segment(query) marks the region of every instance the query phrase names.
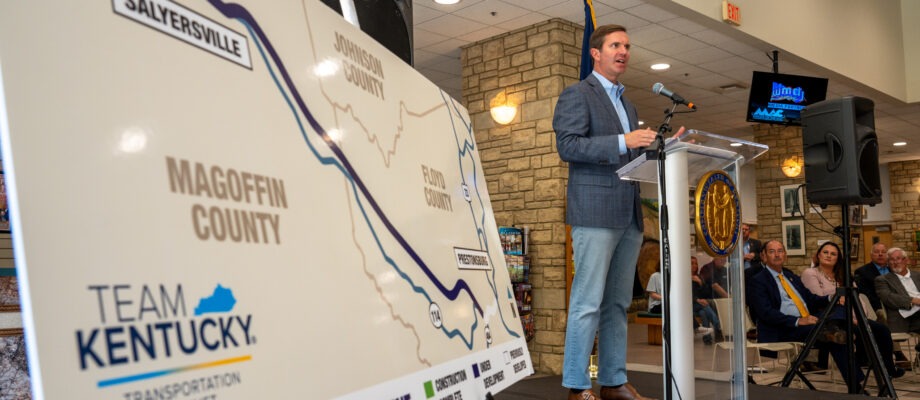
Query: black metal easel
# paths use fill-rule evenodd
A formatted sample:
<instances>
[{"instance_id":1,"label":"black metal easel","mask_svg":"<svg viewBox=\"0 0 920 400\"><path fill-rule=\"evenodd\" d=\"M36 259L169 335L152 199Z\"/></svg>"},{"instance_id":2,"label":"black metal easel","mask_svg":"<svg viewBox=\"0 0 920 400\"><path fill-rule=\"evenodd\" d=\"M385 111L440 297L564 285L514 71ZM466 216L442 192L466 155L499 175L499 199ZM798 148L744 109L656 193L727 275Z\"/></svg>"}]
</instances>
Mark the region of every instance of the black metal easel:
<instances>
[{"instance_id":1,"label":"black metal easel","mask_svg":"<svg viewBox=\"0 0 920 400\"><path fill-rule=\"evenodd\" d=\"M857 367L856 350L853 338L853 324L849 323L849 316L856 315L856 326L862 346L869 358L870 368L874 373L880 390L879 397L884 395L888 397L897 398L890 376L884 365L881 355L858 296L858 292L852 285L850 265L850 256L851 250L849 244L850 231L849 222L849 208L847 204L841 204L842 214L842 227L836 229L843 239L841 246L845 263L843 287L839 287L815 327L808 336L805 346L787 371L782 382L782 387L788 387L796 375L812 390L816 389L799 368L816 342L819 335L825 325L834 305L838 303L841 297L845 298L846 332L846 345L848 357L848 392L852 394L862 393L869 378L869 373L862 382L857 382L854 378Z\"/></svg>"}]
</instances>

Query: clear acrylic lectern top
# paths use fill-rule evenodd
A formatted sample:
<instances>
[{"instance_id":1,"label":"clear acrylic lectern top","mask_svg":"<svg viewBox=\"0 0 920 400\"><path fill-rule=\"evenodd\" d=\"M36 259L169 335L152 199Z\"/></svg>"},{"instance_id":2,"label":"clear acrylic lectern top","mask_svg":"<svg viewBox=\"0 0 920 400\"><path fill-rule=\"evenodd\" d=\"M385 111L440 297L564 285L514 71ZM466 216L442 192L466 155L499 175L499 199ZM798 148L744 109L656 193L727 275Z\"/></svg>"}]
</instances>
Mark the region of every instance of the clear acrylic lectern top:
<instances>
[{"instance_id":1,"label":"clear acrylic lectern top","mask_svg":"<svg viewBox=\"0 0 920 400\"><path fill-rule=\"evenodd\" d=\"M691 129L678 138L668 138L665 142L665 152L669 153L683 148L687 148L688 158L689 187L693 188L702 175L713 170L723 169L739 160L742 165L761 155L770 148L766 145ZM648 153L644 153L616 171L622 179L653 183L658 183L657 159Z\"/></svg>"}]
</instances>

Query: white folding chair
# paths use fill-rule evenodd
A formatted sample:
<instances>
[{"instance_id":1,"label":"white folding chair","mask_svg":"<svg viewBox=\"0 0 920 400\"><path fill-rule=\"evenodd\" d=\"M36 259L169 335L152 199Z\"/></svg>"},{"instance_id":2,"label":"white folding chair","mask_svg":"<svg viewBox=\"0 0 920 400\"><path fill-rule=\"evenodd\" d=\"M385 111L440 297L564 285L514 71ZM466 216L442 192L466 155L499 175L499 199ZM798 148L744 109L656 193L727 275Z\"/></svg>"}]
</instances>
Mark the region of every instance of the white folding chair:
<instances>
[{"instance_id":1,"label":"white folding chair","mask_svg":"<svg viewBox=\"0 0 920 400\"><path fill-rule=\"evenodd\" d=\"M713 305L723 328L723 340L714 344L713 351L713 359L712 370L715 370L716 357L718 348L724 349L730 352L734 350L734 340L731 330L733 323L733 316L731 312L731 298L721 298L719 299L713 299ZM787 364L791 364L791 360L797 355L802 344L798 342L781 342L761 343L753 342L744 337L745 345L745 349L755 349L757 361L757 365L762 367L762 359L760 354L760 350L773 351L779 353L781 352L786 354ZM745 318L744 325L745 331L749 330L754 326L745 308L744 317Z\"/></svg>"}]
</instances>

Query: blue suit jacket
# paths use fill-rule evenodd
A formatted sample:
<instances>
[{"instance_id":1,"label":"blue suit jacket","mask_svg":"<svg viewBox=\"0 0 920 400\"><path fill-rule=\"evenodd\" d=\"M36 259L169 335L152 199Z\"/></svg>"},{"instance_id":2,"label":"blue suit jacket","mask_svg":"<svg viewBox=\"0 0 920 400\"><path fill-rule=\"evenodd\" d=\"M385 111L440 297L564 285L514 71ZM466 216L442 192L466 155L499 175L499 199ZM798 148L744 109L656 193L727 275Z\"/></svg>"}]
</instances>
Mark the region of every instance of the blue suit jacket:
<instances>
[{"instance_id":1,"label":"blue suit jacket","mask_svg":"<svg viewBox=\"0 0 920 400\"><path fill-rule=\"evenodd\" d=\"M757 320L757 333L759 342L772 342L796 340L801 340L791 336L795 330L797 317L787 315L780 313L781 300L779 288L769 269L765 268L746 283L750 285L747 291L749 305ZM829 302L828 297L815 295L802 284L800 277L788 269L783 268L783 275L790 285L794 287L801 296L807 307L812 314L827 306Z\"/></svg>"},{"instance_id":2,"label":"blue suit jacket","mask_svg":"<svg viewBox=\"0 0 920 400\"><path fill-rule=\"evenodd\" d=\"M875 311L883 307L875 288L875 279L881 275L873 262L870 262L858 268L854 272L854 279L858 288L860 293L865 293Z\"/></svg>"},{"instance_id":3,"label":"blue suit jacket","mask_svg":"<svg viewBox=\"0 0 920 400\"><path fill-rule=\"evenodd\" d=\"M553 127L556 133L557 148L561 159L569 163L569 175L567 195L566 221L572 225L608 228L623 228L628 226L632 213L635 217L639 231L643 230L638 183L620 180L616 173L617 169L626 164L637 151L632 150L621 156L619 152L618 135L625 134L611 100L598 79L592 74L582 81L565 89L559 97L554 114ZM623 104L629 119L628 124L631 130L637 129L638 119L635 107L622 96Z\"/></svg>"}]
</instances>

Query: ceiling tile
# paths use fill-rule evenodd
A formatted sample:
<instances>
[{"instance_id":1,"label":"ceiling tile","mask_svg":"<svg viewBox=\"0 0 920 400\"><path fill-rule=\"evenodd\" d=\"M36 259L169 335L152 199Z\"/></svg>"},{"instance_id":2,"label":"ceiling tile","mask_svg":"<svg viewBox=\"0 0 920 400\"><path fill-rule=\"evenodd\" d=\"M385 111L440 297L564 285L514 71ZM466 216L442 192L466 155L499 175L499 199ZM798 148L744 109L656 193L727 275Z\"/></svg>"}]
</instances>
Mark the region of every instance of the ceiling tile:
<instances>
[{"instance_id":1,"label":"ceiling tile","mask_svg":"<svg viewBox=\"0 0 920 400\"><path fill-rule=\"evenodd\" d=\"M528 0L524 1L506 0L502 0L503 2L512 4L516 6L524 8L531 11L540 11L547 8L554 6L561 2L558 0ZM582 3L582 1L578 1L578 3ZM566 3L563 0L562 3Z\"/></svg>"},{"instance_id":2,"label":"ceiling tile","mask_svg":"<svg viewBox=\"0 0 920 400\"><path fill-rule=\"evenodd\" d=\"M661 54L668 55L676 54L708 47L708 45L695 39L685 36L678 36L667 39L653 42L643 42L643 47L645 47Z\"/></svg>"},{"instance_id":3,"label":"ceiling tile","mask_svg":"<svg viewBox=\"0 0 920 400\"><path fill-rule=\"evenodd\" d=\"M425 50L437 53L456 60L459 60L460 56L460 47L470 43L466 41L458 39L448 39L446 40L426 47Z\"/></svg>"},{"instance_id":4,"label":"ceiling tile","mask_svg":"<svg viewBox=\"0 0 920 400\"><path fill-rule=\"evenodd\" d=\"M415 28L413 32L413 44L416 49L423 49L434 44L441 42L450 38L424 29L419 28Z\"/></svg>"},{"instance_id":5,"label":"ceiling tile","mask_svg":"<svg viewBox=\"0 0 920 400\"><path fill-rule=\"evenodd\" d=\"M482 29L475 31L470 32L464 35L458 37L458 39L465 41L470 43L494 37L506 32L506 30L493 26L489 26Z\"/></svg>"},{"instance_id":6,"label":"ceiling tile","mask_svg":"<svg viewBox=\"0 0 920 400\"><path fill-rule=\"evenodd\" d=\"M416 25L421 29L436 32L444 36L453 37L457 37L468 33L471 31L482 29L487 25L454 15L448 14Z\"/></svg>"},{"instance_id":7,"label":"ceiling tile","mask_svg":"<svg viewBox=\"0 0 920 400\"><path fill-rule=\"evenodd\" d=\"M702 68L715 71L736 68L733 62L726 62L734 59L731 54L721 49L704 44L704 46L695 48L685 52L676 52L672 57L686 63L698 65ZM744 60L744 65L753 65L750 61ZM710 69L703 65L711 65L717 68Z\"/></svg>"},{"instance_id":8,"label":"ceiling tile","mask_svg":"<svg viewBox=\"0 0 920 400\"><path fill-rule=\"evenodd\" d=\"M633 31L639 28L650 25L651 22L624 11L614 11L597 17L599 25L604 24L616 24L624 26L629 34L631 42L633 41L632 36Z\"/></svg>"},{"instance_id":9,"label":"ceiling tile","mask_svg":"<svg viewBox=\"0 0 920 400\"><path fill-rule=\"evenodd\" d=\"M417 26L421 23L425 22L445 14L445 11L441 10L437 10L420 4L419 2L413 3L412 11L413 25Z\"/></svg>"},{"instance_id":10,"label":"ceiling tile","mask_svg":"<svg viewBox=\"0 0 920 400\"><path fill-rule=\"evenodd\" d=\"M618 9L625 9L644 4L642 0L595 0L594 3L602 3L608 6Z\"/></svg>"},{"instance_id":11,"label":"ceiling tile","mask_svg":"<svg viewBox=\"0 0 920 400\"><path fill-rule=\"evenodd\" d=\"M585 16L583 2L580 0L569 0L567 1L561 1L557 4L540 10L540 12L551 17L556 17L565 19L576 23L584 27ZM595 10L595 15L597 15L597 10ZM598 23L602 23L599 20Z\"/></svg>"},{"instance_id":12,"label":"ceiling tile","mask_svg":"<svg viewBox=\"0 0 920 400\"><path fill-rule=\"evenodd\" d=\"M452 14L489 25L498 25L513 19L522 17L532 11L500 1L493 0L491 1L484 1L472 6L457 11Z\"/></svg>"},{"instance_id":13,"label":"ceiling tile","mask_svg":"<svg viewBox=\"0 0 920 400\"><path fill-rule=\"evenodd\" d=\"M676 18L677 15L650 4L641 4L634 7L630 7L627 11L631 14L635 15L643 19L657 23Z\"/></svg>"},{"instance_id":14,"label":"ceiling tile","mask_svg":"<svg viewBox=\"0 0 920 400\"><path fill-rule=\"evenodd\" d=\"M700 40L695 34L708 30L706 27L695 22L682 18L675 18L670 20L660 22L660 24L680 33L690 35Z\"/></svg>"},{"instance_id":15,"label":"ceiling tile","mask_svg":"<svg viewBox=\"0 0 920 400\"><path fill-rule=\"evenodd\" d=\"M680 36L680 34L659 25L647 25L634 30L629 30L629 37L630 43L640 44L644 46L647 43L653 43L673 38Z\"/></svg>"},{"instance_id":16,"label":"ceiling tile","mask_svg":"<svg viewBox=\"0 0 920 400\"><path fill-rule=\"evenodd\" d=\"M549 16L539 13L530 13L520 17L494 25L494 26L510 31L522 28L551 19Z\"/></svg>"}]
</instances>

